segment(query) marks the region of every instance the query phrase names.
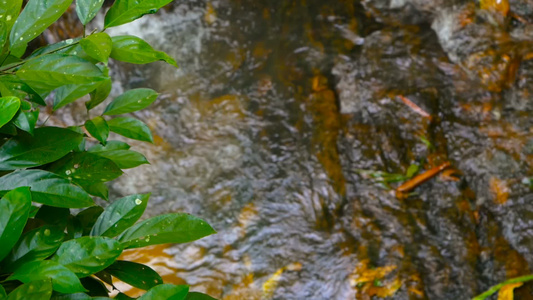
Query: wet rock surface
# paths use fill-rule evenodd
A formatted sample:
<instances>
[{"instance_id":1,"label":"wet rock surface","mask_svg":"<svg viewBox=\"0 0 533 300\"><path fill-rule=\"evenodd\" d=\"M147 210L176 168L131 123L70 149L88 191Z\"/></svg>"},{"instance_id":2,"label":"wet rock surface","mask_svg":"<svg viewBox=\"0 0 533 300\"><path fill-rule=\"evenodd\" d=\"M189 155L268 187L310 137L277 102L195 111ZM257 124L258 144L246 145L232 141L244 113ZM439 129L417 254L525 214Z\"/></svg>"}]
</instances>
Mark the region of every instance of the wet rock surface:
<instances>
[{"instance_id":1,"label":"wet rock surface","mask_svg":"<svg viewBox=\"0 0 533 300\"><path fill-rule=\"evenodd\" d=\"M430 17L431 27L406 25L416 37L433 36L434 41L406 39L401 29L387 27L366 37L361 52L339 61L334 72L338 79L337 89L342 111L352 114L348 131L340 143L344 161L349 161L354 169L384 170L393 173L403 173L411 163L436 154L442 160L449 160L461 175L458 181L450 181L441 177L416 189L417 194L401 201L379 189L370 189L361 176L353 175L348 179L349 193L357 199L347 211L351 216L358 211L366 212L377 231L370 236L387 237L393 241L378 246L380 255L374 259L382 264L390 264L397 245L405 245L405 252L396 260L416 262L408 265L421 275L427 297L431 299L466 299L506 278L530 273L533 246L529 230L531 190L521 182L531 174L531 156L527 152L527 141L531 139L531 93L524 83L531 81L529 69L532 64L526 53L533 49L523 43L532 41L523 30L524 23L515 28L497 22L499 12L482 11L471 2L446 7ZM398 92L410 99L432 115L431 123L425 127L416 124L417 113L411 109L412 116L405 118L399 109L390 106L391 101L398 103ZM435 148L427 153L415 151L421 147L415 135L429 137ZM357 239L361 240L360 225L355 220L346 225ZM523 287L519 295L530 297L529 287ZM363 244L369 249L376 239L371 238ZM521 5L511 2L511 12ZM529 14L525 10L516 10L517 14ZM392 46L397 52L386 51ZM372 46L376 39L380 47ZM373 153L374 159L368 159L369 153ZM410 51L415 45L417 52ZM383 229L383 224L391 224Z\"/></svg>"}]
</instances>

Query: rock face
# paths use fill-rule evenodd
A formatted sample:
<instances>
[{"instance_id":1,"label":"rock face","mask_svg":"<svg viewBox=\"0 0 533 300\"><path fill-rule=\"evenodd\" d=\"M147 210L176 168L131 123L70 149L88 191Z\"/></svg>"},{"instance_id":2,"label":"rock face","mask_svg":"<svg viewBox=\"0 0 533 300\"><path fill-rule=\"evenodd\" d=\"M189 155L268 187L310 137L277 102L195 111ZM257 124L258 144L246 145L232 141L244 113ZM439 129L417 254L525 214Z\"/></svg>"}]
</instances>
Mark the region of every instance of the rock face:
<instances>
[{"instance_id":1,"label":"rock face","mask_svg":"<svg viewBox=\"0 0 533 300\"><path fill-rule=\"evenodd\" d=\"M339 145L348 186L347 195L354 201L346 207L346 215L362 214L369 217L367 223L354 219L345 225L357 241L365 240L365 234L383 237L379 244L371 237L362 245L377 252L377 260L385 264L398 264L397 260L419 262L404 267L423 279L426 295L431 299L464 299L506 278L529 273L533 260L532 207L530 202L533 194L525 179L532 175L533 157L530 151L533 138L531 113L533 108L531 93L533 40L530 33L531 1L510 1L508 9L500 7L479 7L469 0L443 4L436 1L363 1L365 6L385 27L366 36L359 52L339 57L333 73L336 77L341 110L350 120ZM441 177L416 189L418 195L402 200L370 185L367 177L351 170L360 169L404 173L412 162L425 162L427 168L449 160L460 178L456 181ZM432 116L429 120L400 100L402 95ZM431 149L425 147L419 136L428 137L433 145ZM521 295L529 295L529 286L517 291ZM396 245L404 245L400 255ZM439 9L427 9L433 5Z\"/></svg>"}]
</instances>

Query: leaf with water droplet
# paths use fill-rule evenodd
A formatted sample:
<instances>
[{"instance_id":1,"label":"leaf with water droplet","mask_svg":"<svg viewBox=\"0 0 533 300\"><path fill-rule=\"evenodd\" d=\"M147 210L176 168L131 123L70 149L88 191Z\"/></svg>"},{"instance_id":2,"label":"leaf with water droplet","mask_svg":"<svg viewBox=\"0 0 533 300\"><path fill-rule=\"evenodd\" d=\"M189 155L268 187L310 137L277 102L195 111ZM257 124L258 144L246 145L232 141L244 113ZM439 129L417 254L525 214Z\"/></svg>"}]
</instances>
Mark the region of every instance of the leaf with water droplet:
<instances>
[{"instance_id":1,"label":"leaf with water droplet","mask_svg":"<svg viewBox=\"0 0 533 300\"><path fill-rule=\"evenodd\" d=\"M103 181L107 182L115 179L122 175L123 173L114 162L108 159L89 152L75 152L67 155L61 159L55 162L48 167L49 171L62 176L71 175L73 182L86 185L98 183ZM70 173L64 173L70 171Z\"/></svg>"},{"instance_id":2,"label":"leaf with water droplet","mask_svg":"<svg viewBox=\"0 0 533 300\"><path fill-rule=\"evenodd\" d=\"M0 147L0 170L14 170L24 168L34 167L46 164L57 160L76 148L83 141L83 135L68 129L52 127L42 127L34 130L34 135L33 137L26 133L22 133L15 137L9 140ZM55 143L49 143L52 139Z\"/></svg>"},{"instance_id":3,"label":"leaf with water droplet","mask_svg":"<svg viewBox=\"0 0 533 300\"><path fill-rule=\"evenodd\" d=\"M135 287L140 289L147 290L155 286L163 283L163 281L159 274L148 266L134 262L118 260L107 268L105 271L115 277L122 281Z\"/></svg>"},{"instance_id":4,"label":"leaf with water droplet","mask_svg":"<svg viewBox=\"0 0 533 300\"><path fill-rule=\"evenodd\" d=\"M62 15L68 8L73 0L51 0L47 1L37 0L30 0L19 15L12 28L10 36L10 49L16 48L27 44L39 35Z\"/></svg>"},{"instance_id":5,"label":"leaf with water droplet","mask_svg":"<svg viewBox=\"0 0 533 300\"><path fill-rule=\"evenodd\" d=\"M183 243L193 241L212 234L216 233L212 227L203 220L192 215L181 213L176 213L157 216L136 224L120 235L118 239L123 245L125 249L143 247L151 245L170 243Z\"/></svg>"},{"instance_id":6,"label":"leaf with water droplet","mask_svg":"<svg viewBox=\"0 0 533 300\"><path fill-rule=\"evenodd\" d=\"M80 208L91 206L95 204L88 194L79 187L73 184L67 179L61 177L53 173L41 170L19 170L4 176L0 182L0 192L23 186L30 186L32 198L34 202L46 204L57 207Z\"/></svg>"},{"instance_id":7,"label":"leaf with water droplet","mask_svg":"<svg viewBox=\"0 0 533 300\"><path fill-rule=\"evenodd\" d=\"M105 237L87 237L87 236L70 240L63 243L51 259L63 265L75 273L79 277L85 277L96 273L103 270L114 262L122 252L122 248L116 240Z\"/></svg>"},{"instance_id":8,"label":"leaf with water droplet","mask_svg":"<svg viewBox=\"0 0 533 300\"><path fill-rule=\"evenodd\" d=\"M25 233L18 241L9 254L2 263L2 270L5 272L11 272L23 264L32 261L42 260L50 256L59 248L64 237L64 233L58 227L51 225L44 225L44 226L34 229Z\"/></svg>"},{"instance_id":9,"label":"leaf with water droplet","mask_svg":"<svg viewBox=\"0 0 533 300\"><path fill-rule=\"evenodd\" d=\"M142 0L117 0L109 10L106 14L105 19L104 28L112 27L117 26L128 23L137 19L143 16L143 15L156 13L159 9L171 2L173 0L152 0L148 1Z\"/></svg>"},{"instance_id":10,"label":"leaf with water droplet","mask_svg":"<svg viewBox=\"0 0 533 300\"><path fill-rule=\"evenodd\" d=\"M147 205L150 194L135 194L117 200L107 207L97 220L90 233L93 236L104 236L113 237L118 235L131 226L142 216ZM137 204L137 200L141 200L141 204Z\"/></svg>"},{"instance_id":11,"label":"leaf with water droplet","mask_svg":"<svg viewBox=\"0 0 533 300\"><path fill-rule=\"evenodd\" d=\"M80 41L80 43L84 51L91 57L101 62L107 63L110 54L112 49L112 42L111 38L108 34L104 32L94 34L90 35Z\"/></svg>"},{"instance_id":12,"label":"leaf with water droplet","mask_svg":"<svg viewBox=\"0 0 533 300\"><path fill-rule=\"evenodd\" d=\"M23 81L39 94L51 91L62 86L69 85L77 85L90 86L96 88L98 82L102 82L108 78L100 69L90 62L79 57L70 55L54 53L35 58L28 61L17 71L16 76ZM92 89L88 89L85 93L89 93ZM56 109L59 104L54 104ZM66 102L65 100L55 102Z\"/></svg>"},{"instance_id":13,"label":"leaf with water droplet","mask_svg":"<svg viewBox=\"0 0 533 300\"><path fill-rule=\"evenodd\" d=\"M5 1L0 1L1 5L0 6L0 21L3 21L6 25L6 32L10 32L12 27L16 20L19 15L22 5L23 0L11 0Z\"/></svg>"},{"instance_id":14,"label":"leaf with water droplet","mask_svg":"<svg viewBox=\"0 0 533 300\"><path fill-rule=\"evenodd\" d=\"M18 280L24 283L41 280L51 280L53 290L63 293L70 294L68 293L84 292L85 288L81 284L77 276L71 271L64 266L54 261L48 260L36 261L27 263L18 268L14 272L7 280Z\"/></svg>"},{"instance_id":15,"label":"leaf with water droplet","mask_svg":"<svg viewBox=\"0 0 533 300\"><path fill-rule=\"evenodd\" d=\"M51 279L44 279L42 280L32 281L24 284L18 287L9 294L5 300L25 300L29 299L36 300L47 300L51 298L52 292L52 283Z\"/></svg>"},{"instance_id":16,"label":"leaf with water droplet","mask_svg":"<svg viewBox=\"0 0 533 300\"><path fill-rule=\"evenodd\" d=\"M95 17L102 6L104 2L104 0L76 0L76 12L78 16L78 17L83 25L86 25Z\"/></svg>"}]
</instances>

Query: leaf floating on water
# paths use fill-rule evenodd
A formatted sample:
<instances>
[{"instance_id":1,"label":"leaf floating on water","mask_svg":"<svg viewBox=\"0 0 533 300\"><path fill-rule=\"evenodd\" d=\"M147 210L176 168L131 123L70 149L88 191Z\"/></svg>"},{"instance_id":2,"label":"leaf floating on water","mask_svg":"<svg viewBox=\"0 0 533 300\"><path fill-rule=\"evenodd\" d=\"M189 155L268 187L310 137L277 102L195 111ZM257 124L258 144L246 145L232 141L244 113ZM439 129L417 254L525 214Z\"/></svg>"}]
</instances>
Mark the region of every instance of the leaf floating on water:
<instances>
[{"instance_id":1,"label":"leaf floating on water","mask_svg":"<svg viewBox=\"0 0 533 300\"><path fill-rule=\"evenodd\" d=\"M494 194L495 198L495 202L501 205L506 203L507 202L510 191L507 183L505 180L501 180L495 177L491 177L489 181L490 191Z\"/></svg>"},{"instance_id":2,"label":"leaf floating on water","mask_svg":"<svg viewBox=\"0 0 533 300\"><path fill-rule=\"evenodd\" d=\"M210 25L214 23L217 19L217 15L215 10L211 2L209 2L207 3L206 12L204 18L205 22Z\"/></svg>"},{"instance_id":3,"label":"leaf floating on water","mask_svg":"<svg viewBox=\"0 0 533 300\"><path fill-rule=\"evenodd\" d=\"M369 266L369 260L367 259L359 263L350 277L350 282L351 286L359 288L360 292L370 297L375 296L383 298L389 297L395 294L398 289L402 286L402 281L397 277L392 279L387 277L396 269L396 266L392 265L374 268L374 267Z\"/></svg>"},{"instance_id":4,"label":"leaf floating on water","mask_svg":"<svg viewBox=\"0 0 533 300\"><path fill-rule=\"evenodd\" d=\"M277 270L273 275L268 278L262 286L262 289L263 295L262 299L269 299L273 298L274 294L275 291L281 279L284 272L287 271L300 271L302 267L301 263L296 262L288 265Z\"/></svg>"}]
</instances>

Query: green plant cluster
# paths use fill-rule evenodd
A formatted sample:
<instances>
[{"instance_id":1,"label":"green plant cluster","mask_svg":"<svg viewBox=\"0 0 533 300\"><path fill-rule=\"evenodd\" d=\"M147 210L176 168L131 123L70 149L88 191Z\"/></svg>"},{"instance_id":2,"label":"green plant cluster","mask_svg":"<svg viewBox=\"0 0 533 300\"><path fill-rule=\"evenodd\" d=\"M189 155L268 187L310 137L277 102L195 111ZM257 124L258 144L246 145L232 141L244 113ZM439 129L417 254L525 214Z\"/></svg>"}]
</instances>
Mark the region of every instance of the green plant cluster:
<instances>
[{"instance_id":1,"label":"green plant cluster","mask_svg":"<svg viewBox=\"0 0 533 300\"><path fill-rule=\"evenodd\" d=\"M28 43L37 37L65 13L74 0L29 0L22 10L23 0L0 0L0 274L0 299L108 299L113 277L147 292L138 299L213 299L206 295L189 291L188 286L165 284L159 275L147 266L133 262L117 260L123 250L167 243L186 243L216 232L205 221L185 213L166 214L139 221L147 205L150 194L131 195L114 201L104 208L94 203L96 197L108 200L108 189L105 183L122 176L123 170L148 163L142 154L131 150L126 142L107 140L111 131L130 139L153 142L149 127L138 119L125 115L145 108L155 101L158 95L154 90L143 88L130 90L112 100L101 114L80 125L66 128L47 126L38 122L40 108L48 106L54 111L87 95L87 112L104 102L110 94L112 81L109 75L108 58L129 63L142 64L161 60L177 67L175 61L164 52L156 51L146 42L135 36L109 36L104 29L126 23L157 11L172 0L116 0L106 14L103 28L89 35L51 44L27 54ZM76 13L84 26L93 19L101 8L104 0L76 0ZM126 295L119 293L116 299L131 299Z\"/></svg>"}]
</instances>

